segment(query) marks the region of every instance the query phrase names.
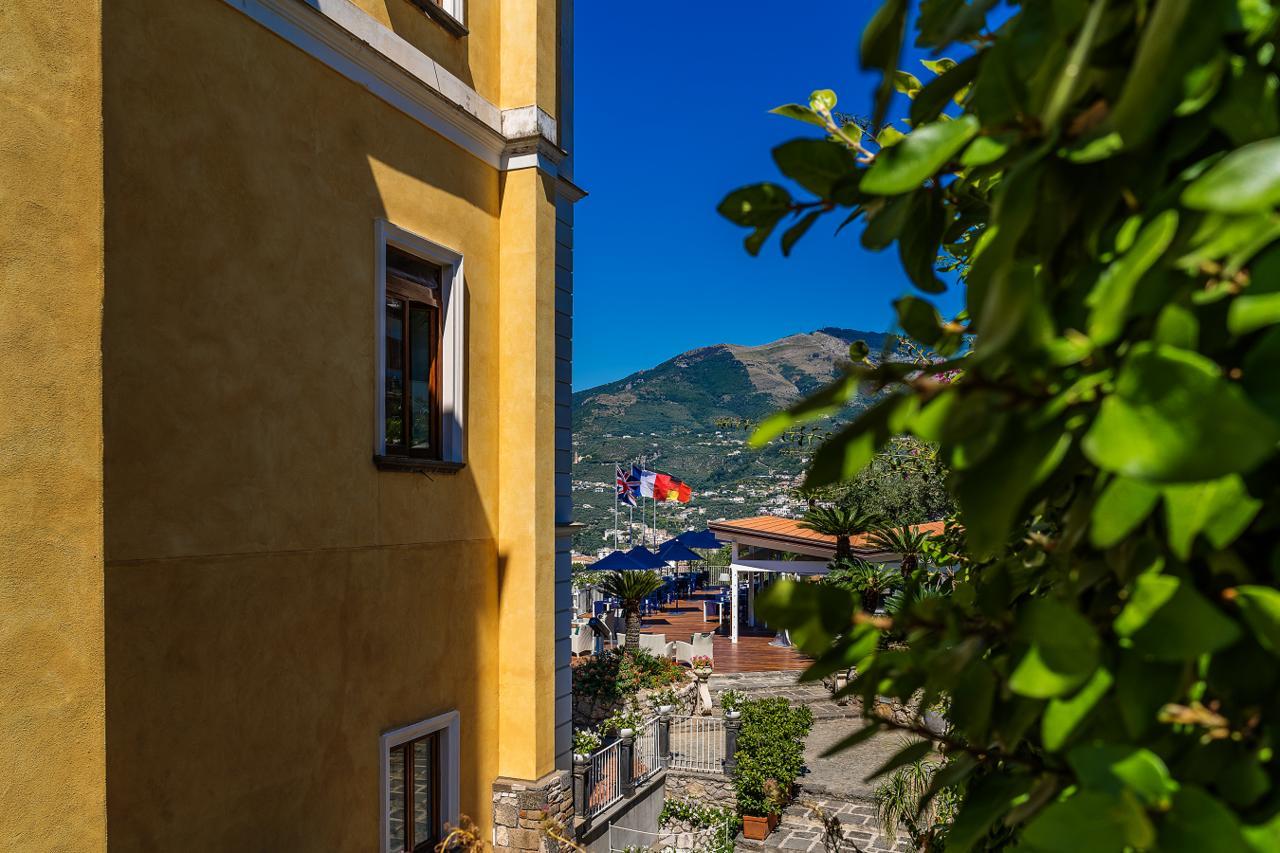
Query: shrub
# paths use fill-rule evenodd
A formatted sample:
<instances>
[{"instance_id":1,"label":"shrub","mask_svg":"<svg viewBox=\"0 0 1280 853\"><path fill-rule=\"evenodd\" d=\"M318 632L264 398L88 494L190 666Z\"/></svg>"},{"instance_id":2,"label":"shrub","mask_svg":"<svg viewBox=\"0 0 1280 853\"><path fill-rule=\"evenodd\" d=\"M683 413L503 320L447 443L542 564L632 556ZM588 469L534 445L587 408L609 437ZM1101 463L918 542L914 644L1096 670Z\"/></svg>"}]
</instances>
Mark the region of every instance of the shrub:
<instances>
[{"instance_id":1,"label":"shrub","mask_svg":"<svg viewBox=\"0 0 1280 853\"><path fill-rule=\"evenodd\" d=\"M678 683L687 678L685 670L673 661L656 657L643 650L625 651L621 649L610 649L593 656L572 670L574 696L605 704L622 701L635 695L639 690L656 688Z\"/></svg>"},{"instance_id":2,"label":"shrub","mask_svg":"<svg viewBox=\"0 0 1280 853\"><path fill-rule=\"evenodd\" d=\"M594 731L587 729L574 730L573 737L573 743L572 750L574 754L581 755L590 755L598 751L602 745L601 737Z\"/></svg>"},{"instance_id":3,"label":"shrub","mask_svg":"<svg viewBox=\"0 0 1280 853\"><path fill-rule=\"evenodd\" d=\"M813 723L812 711L806 706L792 707L787 699L779 697L746 701L741 703L742 723L738 739L734 780L739 813L761 816L780 813L790 793L792 785L804 767L804 743Z\"/></svg>"}]
</instances>

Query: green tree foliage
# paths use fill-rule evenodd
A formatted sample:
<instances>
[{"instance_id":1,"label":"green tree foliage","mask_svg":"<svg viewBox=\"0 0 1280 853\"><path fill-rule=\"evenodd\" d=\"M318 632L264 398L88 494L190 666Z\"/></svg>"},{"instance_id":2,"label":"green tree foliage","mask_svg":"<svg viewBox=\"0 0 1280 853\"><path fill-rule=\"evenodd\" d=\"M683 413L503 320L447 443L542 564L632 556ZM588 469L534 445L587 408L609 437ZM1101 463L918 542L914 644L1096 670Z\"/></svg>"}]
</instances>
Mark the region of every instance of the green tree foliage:
<instances>
[{"instance_id":1,"label":"green tree foliage","mask_svg":"<svg viewBox=\"0 0 1280 853\"><path fill-rule=\"evenodd\" d=\"M596 586L607 595L618 598L626 620L625 647L628 651L638 650L641 623L640 608L644 599L661 589L663 585L662 579L655 572L644 570L605 572Z\"/></svg>"},{"instance_id":2,"label":"green tree foliage","mask_svg":"<svg viewBox=\"0 0 1280 853\"><path fill-rule=\"evenodd\" d=\"M774 183L743 187L724 199L722 214L751 230L745 247L757 253L784 219L783 252L823 218L840 214L869 249L895 249L918 292L895 302L901 329L938 357L930 365L856 362L844 379L758 428L758 442L842 409L860 388L880 394L879 401L816 451L808 476L811 487L854 478L896 436L936 445L965 530L964 554L951 596L917 595L886 621L860 614L848 591L814 584L777 585L760 609L817 659L810 677L857 664L863 699L950 696L950 732L933 738L951 756L937 784L962 788L964 800L945 842L953 852L1016 843L1022 850L1280 850L1280 771L1275 752L1280 716L1280 459L1280 214L1280 109L1276 10L1269 0L1097 0L924 2L910 15L907 0L887 0L862 35L861 62L881 73L871 129L898 103L908 115L870 137L862 127L833 119L834 92L776 110L822 132L778 146L774 160L804 197ZM908 28L914 43L939 55L919 77L897 73ZM948 319L929 298L951 285L964 287L965 309ZM877 636L889 627L909 638L909 648L880 651Z\"/></svg>"},{"instance_id":3,"label":"green tree foliage","mask_svg":"<svg viewBox=\"0 0 1280 853\"><path fill-rule=\"evenodd\" d=\"M836 537L835 553L835 559L844 559L852 556L851 537L864 533L876 525L877 519L848 505L835 505L833 506L816 506L809 509L799 523L800 527L825 535Z\"/></svg>"},{"instance_id":4,"label":"green tree foliage","mask_svg":"<svg viewBox=\"0 0 1280 853\"><path fill-rule=\"evenodd\" d=\"M739 814L764 816L779 813L790 797L792 785L804 766L804 743L813 723L813 714L807 706L792 706L784 696L741 702L742 721L737 746L734 780Z\"/></svg>"},{"instance_id":5,"label":"green tree foliage","mask_svg":"<svg viewBox=\"0 0 1280 853\"><path fill-rule=\"evenodd\" d=\"M821 583L842 588L856 595L861 609L869 613L874 613L880 606L884 598L893 588L898 579L896 573L882 564L873 563L861 558L851 557L832 561L827 572L821 579Z\"/></svg>"}]
</instances>

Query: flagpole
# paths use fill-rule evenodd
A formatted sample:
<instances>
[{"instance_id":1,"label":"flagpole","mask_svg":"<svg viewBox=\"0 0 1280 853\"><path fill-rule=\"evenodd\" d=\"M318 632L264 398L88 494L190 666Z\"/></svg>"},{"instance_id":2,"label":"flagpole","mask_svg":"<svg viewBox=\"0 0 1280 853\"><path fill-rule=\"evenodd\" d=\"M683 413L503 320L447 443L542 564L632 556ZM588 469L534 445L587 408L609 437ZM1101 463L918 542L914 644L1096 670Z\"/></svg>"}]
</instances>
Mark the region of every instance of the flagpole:
<instances>
[{"instance_id":1,"label":"flagpole","mask_svg":"<svg viewBox=\"0 0 1280 853\"><path fill-rule=\"evenodd\" d=\"M617 476L617 472L620 466L615 462L615 494L614 517L615 551L619 549L619 532L618 528L619 520L619 514L618 510L619 496L617 493L617 486L616 482Z\"/></svg>"}]
</instances>

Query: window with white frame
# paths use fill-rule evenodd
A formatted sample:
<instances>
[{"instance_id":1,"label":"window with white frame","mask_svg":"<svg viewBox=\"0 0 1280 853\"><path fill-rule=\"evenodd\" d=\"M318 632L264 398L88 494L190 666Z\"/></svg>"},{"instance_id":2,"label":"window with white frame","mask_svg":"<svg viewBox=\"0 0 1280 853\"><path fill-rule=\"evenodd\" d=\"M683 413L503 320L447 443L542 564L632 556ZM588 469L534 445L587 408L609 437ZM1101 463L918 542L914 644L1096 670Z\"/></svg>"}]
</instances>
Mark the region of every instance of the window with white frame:
<instances>
[{"instance_id":1,"label":"window with white frame","mask_svg":"<svg viewBox=\"0 0 1280 853\"><path fill-rule=\"evenodd\" d=\"M463 286L461 254L386 222L378 221L376 239L376 281L377 385L375 439L375 459L398 464L439 462L458 464L463 462Z\"/></svg>"},{"instance_id":2,"label":"window with white frame","mask_svg":"<svg viewBox=\"0 0 1280 853\"><path fill-rule=\"evenodd\" d=\"M457 36L466 35L465 20L465 0L410 0L443 26Z\"/></svg>"},{"instance_id":3,"label":"window with white frame","mask_svg":"<svg viewBox=\"0 0 1280 853\"><path fill-rule=\"evenodd\" d=\"M459 815L459 715L454 711L381 735L382 824L382 850L386 853L420 853L433 850L443 838L448 826L457 827Z\"/></svg>"}]
</instances>

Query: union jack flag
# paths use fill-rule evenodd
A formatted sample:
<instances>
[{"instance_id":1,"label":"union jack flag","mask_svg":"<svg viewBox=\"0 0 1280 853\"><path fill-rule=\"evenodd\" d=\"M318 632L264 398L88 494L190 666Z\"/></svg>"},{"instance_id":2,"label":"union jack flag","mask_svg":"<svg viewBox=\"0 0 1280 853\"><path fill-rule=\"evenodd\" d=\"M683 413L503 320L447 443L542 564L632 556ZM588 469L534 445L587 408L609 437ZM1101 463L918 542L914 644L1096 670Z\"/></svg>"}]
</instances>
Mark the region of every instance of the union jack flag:
<instances>
[{"instance_id":1,"label":"union jack flag","mask_svg":"<svg viewBox=\"0 0 1280 853\"><path fill-rule=\"evenodd\" d=\"M631 506L637 506L637 499L640 489L640 480L629 472L624 470L621 466L617 466L615 478L616 494L616 501Z\"/></svg>"}]
</instances>

